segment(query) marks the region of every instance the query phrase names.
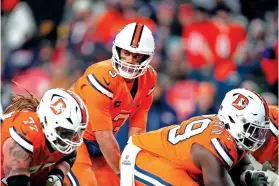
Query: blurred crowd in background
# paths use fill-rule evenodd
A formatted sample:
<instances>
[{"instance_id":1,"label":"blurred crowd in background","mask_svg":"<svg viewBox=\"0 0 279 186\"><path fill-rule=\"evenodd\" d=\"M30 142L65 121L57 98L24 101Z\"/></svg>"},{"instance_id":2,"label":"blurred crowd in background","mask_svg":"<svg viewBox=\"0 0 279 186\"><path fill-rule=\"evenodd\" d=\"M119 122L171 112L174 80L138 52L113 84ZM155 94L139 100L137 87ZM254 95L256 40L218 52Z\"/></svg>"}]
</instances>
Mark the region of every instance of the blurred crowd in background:
<instances>
[{"instance_id":1,"label":"blurred crowd in background","mask_svg":"<svg viewBox=\"0 0 279 186\"><path fill-rule=\"evenodd\" d=\"M278 85L278 2L274 0L133 0L10 0L1 0L1 6L1 37L1 101L3 110L11 103L12 92L19 93L24 93L23 88L11 82L13 80L40 98L46 90L57 87L62 88L69 88L89 65L111 58L111 52L112 42L119 29L131 22L139 22L147 25L153 31L156 44L156 53L151 63L158 73L158 82L154 92L154 101L149 113L148 124L148 130L152 130L182 121L194 115L209 114L217 113L217 109L226 92L232 88L243 87L254 90L262 94L269 104L277 105ZM122 141L127 141L127 126L118 133Z\"/></svg>"}]
</instances>

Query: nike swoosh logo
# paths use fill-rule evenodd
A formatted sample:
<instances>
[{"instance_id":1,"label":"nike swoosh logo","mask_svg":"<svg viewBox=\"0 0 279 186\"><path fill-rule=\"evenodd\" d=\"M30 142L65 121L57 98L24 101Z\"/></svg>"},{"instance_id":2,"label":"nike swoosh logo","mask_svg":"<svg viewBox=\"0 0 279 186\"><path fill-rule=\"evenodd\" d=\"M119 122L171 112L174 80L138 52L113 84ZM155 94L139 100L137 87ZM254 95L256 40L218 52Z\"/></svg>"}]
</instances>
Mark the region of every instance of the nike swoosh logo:
<instances>
[{"instance_id":1,"label":"nike swoosh logo","mask_svg":"<svg viewBox=\"0 0 279 186\"><path fill-rule=\"evenodd\" d=\"M110 82L107 82L105 78L103 77L104 80L107 86L111 85L110 84Z\"/></svg>"}]
</instances>

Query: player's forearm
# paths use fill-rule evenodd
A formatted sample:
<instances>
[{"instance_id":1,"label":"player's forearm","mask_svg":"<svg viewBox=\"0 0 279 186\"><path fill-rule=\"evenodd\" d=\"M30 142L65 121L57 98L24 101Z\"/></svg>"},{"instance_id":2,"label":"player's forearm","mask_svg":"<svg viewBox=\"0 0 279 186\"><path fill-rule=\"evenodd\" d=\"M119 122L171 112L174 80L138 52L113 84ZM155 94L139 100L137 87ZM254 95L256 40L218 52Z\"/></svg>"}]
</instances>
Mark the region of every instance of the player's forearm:
<instances>
[{"instance_id":1,"label":"player's forearm","mask_svg":"<svg viewBox=\"0 0 279 186\"><path fill-rule=\"evenodd\" d=\"M110 143L110 145L107 145L103 147L100 145L101 150L106 160L110 166L114 171L117 174L119 174L120 170L119 168L120 154L120 149L118 144L116 140Z\"/></svg>"},{"instance_id":2,"label":"player's forearm","mask_svg":"<svg viewBox=\"0 0 279 186\"><path fill-rule=\"evenodd\" d=\"M242 175L245 171L250 170L254 170L254 167L251 162L248 156L249 155L245 155L242 159L238 164L238 165L240 168L240 175Z\"/></svg>"},{"instance_id":3,"label":"player's forearm","mask_svg":"<svg viewBox=\"0 0 279 186\"><path fill-rule=\"evenodd\" d=\"M107 162L117 175L120 171L119 169L120 153L120 149L118 143L112 133L112 131L98 131L100 132L95 132L95 134L96 138L101 150L103 155Z\"/></svg>"},{"instance_id":4,"label":"player's forearm","mask_svg":"<svg viewBox=\"0 0 279 186\"><path fill-rule=\"evenodd\" d=\"M66 162L64 161L59 163L54 167L57 169L61 170L62 171L64 175L68 175L67 174L70 170L70 165Z\"/></svg>"},{"instance_id":5,"label":"player's forearm","mask_svg":"<svg viewBox=\"0 0 279 186\"><path fill-rule=\"evenodd\" d=\"M6 140L3 146L4 162L4 169L5 177L8 177L18 175L25 175L29 177L30 177L30 170L31 156L17 143L12 139L10 138Z\"/></svg>"},{"instance_id":6,"label":"player's forearm","mask_svg":"<svg viewBox=\"0 0 279 186\"><path fill-rule=\"evenodd\" d=\"M253 170L253 167L250 161L248 156L246 155L229 171L231 172L229 172L232 179L236 186L237 185L243 185L242 181L241 180L244 176L244 172L247 170Z\"/></svg>"},{"instance_id":7,"label":"player's forearm","mask_svg":"<svg viewBox=\"0 0 279 186\"><path fill-rule=\"evenodd\" d=\"M25 175L29 177L30 177L30 173L29 168L15 167L16 166L12 167L10 166L6 166L4 167L5 177L9 177L19 175Z\"/></svg>"},{"instance_id":8,"label":"player's forearm","mask_svg":"<svg viewBox=\"0 0 279 186\"><path fill-rule=\"evenodd\" d=\"M119 166L120 156L120 150L118 145L116 141L116 144L115 145L113 144L111 148L109 147L107 147L101 148L103 154L106 160L110 166L114 171L117 174L121 173L120 172Z\"/></svg>"},{"instance_id":9,"label":"player's forearm","mask_svg":"<svg viewBox=\"0 0 279 186\"><path fill-rule=\"evenodd\" d=\"M60 169L64 174L65 175L69 172L74 163L76 159L76 151L73 151L72 153L67 156L63 157L58 163L57 161L55 168Z\"/></svg>"}]
</instances>

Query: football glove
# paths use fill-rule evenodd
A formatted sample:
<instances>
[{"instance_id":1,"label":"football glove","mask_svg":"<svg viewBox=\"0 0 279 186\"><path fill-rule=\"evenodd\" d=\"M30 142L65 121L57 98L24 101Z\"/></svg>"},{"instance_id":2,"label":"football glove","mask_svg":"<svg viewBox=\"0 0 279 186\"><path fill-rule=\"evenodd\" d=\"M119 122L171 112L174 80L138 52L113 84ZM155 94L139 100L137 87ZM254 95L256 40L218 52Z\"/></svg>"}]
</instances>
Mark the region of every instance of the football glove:
<instances>
[{"instance_id":1,"label":"football glove","mask_svg":"<svg viewBox=\"0 0 279 186\"><path fill-rule=\"evenodd\" d=\"M58 175L49 175L45 186L63 186L63 182L62 181L59 177Z\"/></svg>"},{"instance_id":2,"label":"football glove","mask_svg":"<svg viewBox=\"0 0 279 186\"><path fill-rule=\"evenodd\" d=\"M269 186L270 180L267 173L263 171L247 170L242 174L241 179L242 183L247 186Z\"/></svg>"}]
</instances>

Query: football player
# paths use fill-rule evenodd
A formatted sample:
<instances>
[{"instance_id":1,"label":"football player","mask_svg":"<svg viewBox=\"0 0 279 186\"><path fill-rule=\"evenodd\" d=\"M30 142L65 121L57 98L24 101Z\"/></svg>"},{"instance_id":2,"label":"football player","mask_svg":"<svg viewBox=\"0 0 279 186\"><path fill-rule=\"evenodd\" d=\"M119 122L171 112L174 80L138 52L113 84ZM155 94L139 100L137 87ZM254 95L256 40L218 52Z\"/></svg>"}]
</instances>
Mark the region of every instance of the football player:
<instances>
[{"instance_id":1,"label":"football player","mask_svg":"<svg viewBox=\"0 0 279 186\"><path fill-rule=\"evenodd\" d=\"M267 134L266 142L263 145L258 151L252 153L252 154L257 161L262 164L267 163L271 166L265 168L270 170L278 172L278 106L269 106L269 110L270 124L270 129L268 133ZM264 157L263 155L264 153Z\"/></svg>"},{"instance_id":2,"label":"football player","mask_svg":"<svg viewBox=\"0 0 279 186\"><path fill-rule=\"evenodd\" d=\"M264 99L256 93L245 89L234 89L227 93L221 105L217 115L207 115L194 117L181 123L181 125L174 125L140 135L133 135L130 139L122 154L121 163L121 185L124 186L134 185L138 186L143 185L179 185L196 186L200 185L211 186L230 186L235 185L228 173L234 166L240 163L244 166L241 172L239 172L239 176L243 185L268 185L268 178L266 174L260 171L252 171L253 168L249 160L246 156L247 152L256 151L265 141L265 135L269 128L269 120L268 107Z\"/></svg>"},{"instance_id":3,"label":"football player","mask_svg":"<svg viewBox=\"0 0 279 186\"><path fill-rule=\"evenodd\" d=\"M130 23L123 28L117 35L113 43L112 52L112 58L92 65L87 69L83 76L78 79L74 86L73 91L77 93L84 101L89 111L89 124L85 132L84 138L84 142L77 151L77 157L72 169L80 185L84 185L93 186L98 184L98 186L117 185L121 184L117 175L119 173L120 149L114 136L129 118L129 136L138 133L144 133L146 129L148 111L152 103L153 97L152 93L157 79L157 75L153 68L149 65L153 57L155 48L154 39L150 30L147 26L139 23Z\"/></svg>"},{"instance_id":4,"label":"football player","mask_svg":"<svg viewBox=\"0 0 279 186\"><path fill-rule=\"evenodd\" d=\"M72 92L61 89L51 89L45 93L40 102L31 94L28 96L18 95L14 98L12 103L7 109L2 119L1 130L1 185L16 186L44 185L49 186L62 186L64 177L69 171L75 160L76 154L76 148L81 144L83 140L82 136L87 126L88 120L88 113L85 105L78 95Z\"/></svg>"},{"instance_id":5,"label":"football player","mask_svg":"<svg viewBox=\"0 0 279 186\"><path fill-rule=\"evenodd\" d=\"M266 141L258 150L252 153L253 157L261 164L262 164L262 170L267 171L271 179L271 185L276 185L278 181L278 176L273 172L278 172L278 106L270 105L269 107L270 127L270 128L267 134Z\"/></svg>"}]
</instances>

